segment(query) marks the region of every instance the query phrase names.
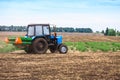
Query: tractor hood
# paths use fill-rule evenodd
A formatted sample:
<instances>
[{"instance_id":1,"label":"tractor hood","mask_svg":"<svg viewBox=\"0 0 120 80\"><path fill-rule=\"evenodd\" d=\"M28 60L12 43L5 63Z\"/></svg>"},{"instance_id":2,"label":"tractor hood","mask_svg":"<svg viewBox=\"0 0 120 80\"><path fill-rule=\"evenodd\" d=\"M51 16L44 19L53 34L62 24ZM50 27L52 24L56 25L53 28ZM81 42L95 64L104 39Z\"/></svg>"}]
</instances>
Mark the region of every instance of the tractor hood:
<instances>
[{"instance_id":1,"label":"tractor hood","mask_svg":"<svg viewBox=\"0 0 120 80\"><path fill-rule=\"evenodd\" d=\"M32 40L32 38L24 37L7 37L6 39L5 37L5 42L11 44L18 45L23 44L24 45L31 44Z\"/></svg>"},{"instance_id":2,"label":"tractor hood","mask_svg":"<svg viewBox=\"0 0 120 80\"><path fill-rule=\"evenodd\" d=\"M62 42L62 36L60 35L61 36L56 36L57 42L57 44L61 44ZM51 35L51 39L54 39L56 37L53 35Z\"/></svg>"}]
</instances>

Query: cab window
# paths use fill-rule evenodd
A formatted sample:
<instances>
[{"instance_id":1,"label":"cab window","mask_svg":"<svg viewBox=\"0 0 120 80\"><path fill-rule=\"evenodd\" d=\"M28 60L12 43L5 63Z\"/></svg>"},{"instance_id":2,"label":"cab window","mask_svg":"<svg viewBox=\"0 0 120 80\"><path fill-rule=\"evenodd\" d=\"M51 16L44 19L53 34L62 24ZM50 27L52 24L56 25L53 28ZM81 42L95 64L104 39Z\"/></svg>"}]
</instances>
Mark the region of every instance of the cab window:
<instances>
[{"instance_id":1,"label":"cab window","mask_svg":"<svg viewBox=\"0 0 120 80\"><path fill-rule=\"evenodd\" d=\"M34 26L29 26L28 29L28 36L33 36L34 34Z\"/></svg>"},{"instance_id":2,"label":"cab window","mask_svg":"<svg viewBox=\"0 0 120 80\"><path fill-rule=\"evenodd\" d=\"M43 34L42 31L42 26L36 26L36 36L39 36Z\"/></svg>"},{"instance_id":3,"label":"cab window","mask_svg":"<svg viewBox=\"0 0 120 80\"><path fill-rule=\"evenodd\" d=\"M44 35L50 35L49 26L43 26Z\"/></svg>"}]
</instances>

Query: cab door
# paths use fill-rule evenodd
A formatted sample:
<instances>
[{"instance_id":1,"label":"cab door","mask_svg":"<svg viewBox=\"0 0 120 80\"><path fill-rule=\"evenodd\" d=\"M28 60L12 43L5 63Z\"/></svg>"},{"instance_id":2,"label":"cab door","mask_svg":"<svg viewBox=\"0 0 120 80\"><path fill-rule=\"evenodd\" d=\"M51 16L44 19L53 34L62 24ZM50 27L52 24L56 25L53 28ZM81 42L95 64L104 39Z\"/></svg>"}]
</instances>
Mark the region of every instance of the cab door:
<instances>
[{"instance_id":1,"label":"cab door","mask_svg":"<svg viewBox=\"0 0 120 80\"><path fill-rule=\"evenodd\" d=\"M50 31L49 26L43 26L43 32L45 36L49 36L50 35Z\"/></svg>"}]
</instances>

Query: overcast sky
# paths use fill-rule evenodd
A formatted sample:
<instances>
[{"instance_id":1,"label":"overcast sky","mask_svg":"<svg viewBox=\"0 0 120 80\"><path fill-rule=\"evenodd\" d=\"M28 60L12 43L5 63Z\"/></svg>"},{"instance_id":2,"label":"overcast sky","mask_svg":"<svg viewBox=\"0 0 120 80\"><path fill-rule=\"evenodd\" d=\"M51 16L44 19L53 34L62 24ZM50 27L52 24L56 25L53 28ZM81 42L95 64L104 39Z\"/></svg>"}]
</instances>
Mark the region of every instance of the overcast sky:
<instances>
[{"instance_id":1,"label":"overcast sky","mask_svg":"<svg viewBox=\"0 0 120 80\"><path fill-rule=\"evenodd\" d=\"M93 29L95 31L100 31L104 29L105 31L106 27L113 28L119 30L120 30L120 0L0 0L0 25L26 25L32 23L48 23L55 24L58 26L69 27L80 27L84 28L89 27Z\"/></svg>"}]
</instances>

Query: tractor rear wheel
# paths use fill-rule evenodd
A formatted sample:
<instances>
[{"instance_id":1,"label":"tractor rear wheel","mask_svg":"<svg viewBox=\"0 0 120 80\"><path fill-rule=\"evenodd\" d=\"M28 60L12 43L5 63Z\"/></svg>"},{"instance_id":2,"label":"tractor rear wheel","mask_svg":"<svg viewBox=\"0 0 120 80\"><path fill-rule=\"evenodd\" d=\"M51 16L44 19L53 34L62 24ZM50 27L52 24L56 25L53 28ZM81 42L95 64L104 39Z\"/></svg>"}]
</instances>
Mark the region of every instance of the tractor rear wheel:
<instances>
[{"instance_id":1,"label":"tractor rear wheel","mask_svg":"<svg viewBox=\"0 0 120 80\"><path fill-rule=\"evenodd\" d=\"M34 54L35 53L40 53L41 54L46 53L47 49L48 49L48 45L47 41L43 38L38 38L34 40L32 45L33 47Z\"/></svg>"},{"instance_id":2,"label":"tractor rear wheel","mask_svg":"<svg viewBox=\"0 0 120 80\"><path fill-rule=\"evenodd\" d=\"M50 46L49 49L51 53L55 53L57 50L56 51L56 46Z\"/></svg>"},{"instance_id":3,"label":"tractor rear wheel","mask_svg":"<svg viewBox=\"0 0 120 80\"><path fill-rule=\"evenodd\" d=\"M63 54L67 53L68 49L68 47L66 45L62 44L58 47L59 52Z\"/></svg>"},{"instance_id":4,"label":"tractor rear wheel","mask_svg":"<svg viewBox=\"0 0 120 80\"><path fill-rule=\"evenodd\" d=\"M28 54L33 52L32 46L30 45L28 46L26 46L24 50L27 54L28 52Z\"/></svg>"}]
</instances>

